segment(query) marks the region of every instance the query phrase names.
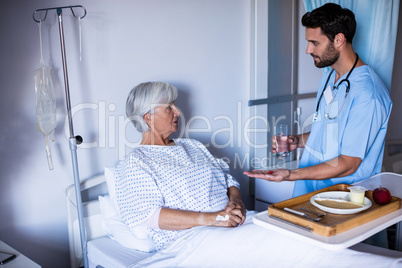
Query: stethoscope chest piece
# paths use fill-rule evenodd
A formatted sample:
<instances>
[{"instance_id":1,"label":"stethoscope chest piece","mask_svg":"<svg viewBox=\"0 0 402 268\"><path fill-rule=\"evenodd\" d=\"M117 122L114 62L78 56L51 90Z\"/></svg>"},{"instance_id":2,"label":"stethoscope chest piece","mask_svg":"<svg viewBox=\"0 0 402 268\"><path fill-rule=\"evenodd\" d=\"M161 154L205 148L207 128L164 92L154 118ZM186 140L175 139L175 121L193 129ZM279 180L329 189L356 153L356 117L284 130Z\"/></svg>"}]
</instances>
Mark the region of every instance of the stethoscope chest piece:
<instances>
[{"instance_id":1,"label":"stethoscope chest piece","mask_svg":"<svg viewBox=\"0 0 402 268\"><path fill-rule=\"evenodd\" d=\"M359 57L357 53L356 54L356 60L353 66L347 75L345 79L341 80L336 87L334 87L336 91L333 97L329 103L325 113L324 115L326 119L331 120L332 120L336 119L339 115L342 109L345 102L347 96L350 90L350 84L349 77L354 69L359 59ZM346 89L344 98L341 107L339 108L338 113L334 116L330 116L331 109L337 94L339 90L340 85L345 84L346 82ZM329 75L327 79L324 87L318 100L316 108L316 112L314 114L313 118L313 122L317 121L318 116L319 106L322 98L329 82L331 76L334 70L332 70Z\"/></svg>"}]
</instances>

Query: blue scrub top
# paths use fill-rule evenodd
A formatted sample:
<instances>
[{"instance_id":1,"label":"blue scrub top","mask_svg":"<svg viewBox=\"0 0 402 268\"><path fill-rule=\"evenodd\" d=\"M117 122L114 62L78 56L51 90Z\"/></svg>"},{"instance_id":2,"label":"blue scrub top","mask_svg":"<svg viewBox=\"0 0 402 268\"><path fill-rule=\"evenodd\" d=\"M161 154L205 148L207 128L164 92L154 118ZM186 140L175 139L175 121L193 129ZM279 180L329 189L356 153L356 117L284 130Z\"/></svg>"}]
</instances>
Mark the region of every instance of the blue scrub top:
<instances>
[{"instance_id":1,"label":"blue scrub top","mask_svg":"<svg viewBox=\"0 0 402 268\"><path fill-rule=\"evenodd\" d=\"M362 162L355 173L348 176L323 180L296 180L293 196L297 196L340 183L350 184L370 177L381 172L385 138L392 104L388 91L379 77L368 64L355 68L349 78L350 84L350 90L345 100L346 82L342 83L339 87L338 92L333 88L335 76L335 71L331 76L328 85L334 96L334 100L331 108L328 112L329 103L323 96L320 102L317 120L312 122L311 131L301 158L299 168L316 165L334 158L342 154L343 155L362 158ZM331 70L329 70L321 80L316 102L324 89L325 83ZM333 120L326 119L325 112L331 117L335 117L340 110L339 115ZM347 73L336 82L338 83L347 77Z\"/></svg>"}]
</instances>

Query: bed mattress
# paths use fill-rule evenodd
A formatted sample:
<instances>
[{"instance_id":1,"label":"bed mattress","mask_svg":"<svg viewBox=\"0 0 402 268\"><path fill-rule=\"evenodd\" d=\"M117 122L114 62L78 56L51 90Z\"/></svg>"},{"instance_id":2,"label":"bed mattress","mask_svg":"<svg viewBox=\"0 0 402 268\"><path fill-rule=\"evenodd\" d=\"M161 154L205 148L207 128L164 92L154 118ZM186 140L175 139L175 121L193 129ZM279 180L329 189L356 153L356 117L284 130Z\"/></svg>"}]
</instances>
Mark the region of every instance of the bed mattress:
<instances>
[{"instance_id":1,"label":"bed mattress","mask_svg":"<svg viewBox=\"0 0 402 268\"><path fill-rule=\"evenodd\" d=\"M103 237L92 240L87 243L89 268L106 268L193 267L293 267L303 268L308 267L343 267L347 268L356 266L356 262L363 267L378 267L391 268L402 267L402 252L394 251L360 243L350 248L337 251L325 249L296 240L292 238L254 224L250 218L241 227L234 228L196 227L186 231L164 249L154 253L146 253L124 247L108 237Z\"/></svg>"},{"instance_id":2,"label":"bed mattress","mask_svg":"<svg viewBox=\"0 0 402 268\"><path fill-rule=\"evenodd\" d=\"M102 267L107 268L111 267L116 268L126 268L130 266L130 264L136 263L153 255L155 253L147 253L128 248L121 245L108 237L102 237L89 241L87 245L88 262L90 268L100 268Z\"/></svg>"}]
</instances>

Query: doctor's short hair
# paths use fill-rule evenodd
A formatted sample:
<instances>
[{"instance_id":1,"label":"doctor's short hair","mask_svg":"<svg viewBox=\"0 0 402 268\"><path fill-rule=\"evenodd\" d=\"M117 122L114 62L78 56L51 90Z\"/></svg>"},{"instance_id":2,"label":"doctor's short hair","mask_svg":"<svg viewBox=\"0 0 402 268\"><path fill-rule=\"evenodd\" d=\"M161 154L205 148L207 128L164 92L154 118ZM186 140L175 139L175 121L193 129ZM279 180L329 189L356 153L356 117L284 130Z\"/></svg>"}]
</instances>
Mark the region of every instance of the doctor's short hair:
<instances>
[{"instance_id":1,"label":"doctor's short hair","mask_svg":"<svg viewBox=\"0 0 402 268\"><path fill-rule=\"evenodd\" d=\"M320 27L323 34L327 36L330 41L333 42L336 35L343 32L347 42L351 44L356 31L356 22L354 13L350 10L333 3L328 3L322 6L304 14L301 20L303 26L309 28L316 28Z\"/></svg>"},{"instance_id":2,"label":"doctor's short hair","mask_svg":"<svg viewBox=\"0 0 402 268\"><path fill-rule=\"evenodd\" d=\"M142 83L133 88L129 94L126 103L126 114L136 128L140 133L144 133L150 130L150 129L143 117L147 113L153 114L155 107L168 104L176 100L178 93L177 88L164 82L145 82L147 83Z\"/></svg>"}]
</instances>

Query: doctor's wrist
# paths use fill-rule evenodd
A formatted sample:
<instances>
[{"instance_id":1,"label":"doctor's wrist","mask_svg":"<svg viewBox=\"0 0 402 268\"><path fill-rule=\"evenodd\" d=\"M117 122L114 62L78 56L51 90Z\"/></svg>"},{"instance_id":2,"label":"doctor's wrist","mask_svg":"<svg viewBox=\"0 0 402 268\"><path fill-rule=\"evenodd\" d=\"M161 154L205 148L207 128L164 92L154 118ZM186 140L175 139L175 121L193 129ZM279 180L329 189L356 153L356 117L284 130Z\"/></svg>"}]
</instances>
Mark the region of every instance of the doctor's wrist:
<instances>
[{"instance_id":1,"label":"doctor's wrist","mask_svg":"<svg viewBox=\"0 0 402 268\"><path fill-rule=\"evenodd\" d=\"M295 135L293 139L295 141L293 141L296 146L296 148L300 148L300 142L299 144L300 140L300 139L298 135Z\"/></svg>"},{"instance_id":2,"label":"doctor's wrist","mask_svg":"<svg viewBox=\"0 0 402 268\"><path fill-rule=\"evenodd\" d=\"M289 181L295 181L303 179L302 177L302 173L300 169L297 169L293 170L289 170L289 175L287 179Z\"/></svg>"}]
</instances>

